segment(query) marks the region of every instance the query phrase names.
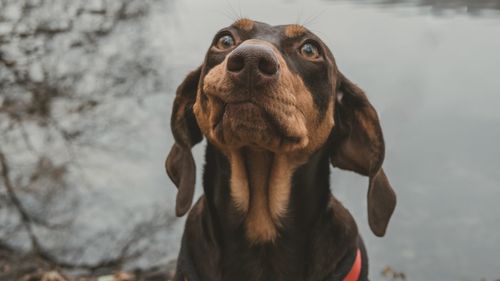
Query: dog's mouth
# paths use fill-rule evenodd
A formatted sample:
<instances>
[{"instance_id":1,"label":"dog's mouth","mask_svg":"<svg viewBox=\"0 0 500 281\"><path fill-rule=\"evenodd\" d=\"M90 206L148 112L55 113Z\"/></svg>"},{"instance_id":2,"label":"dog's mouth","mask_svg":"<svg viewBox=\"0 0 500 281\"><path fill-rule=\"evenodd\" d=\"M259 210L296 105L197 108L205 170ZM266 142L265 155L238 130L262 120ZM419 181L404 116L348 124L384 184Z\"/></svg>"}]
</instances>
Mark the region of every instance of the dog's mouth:
<instances>
[{"instance_id":1,"label":"dog's mouth","mask_svg":"<svg viewBox=\"0 0 500 281\"><path fill-rule=\"evenodd\" d=\"M211 127L212 135L218 143L236 148L246 147L250 147L269 150L277 152L302 148L307 145L307 135L305 130L303 124L290 124L291 116L287 116L287 110L283 110L283 106L274 106L271 104L262 104L253 100L248 100L233 102L225 102L218 98L213 97L213 102L218 103L218 106L213 106L211 114L213 123ZM295 123L301 123L304 117L298 109L294 108L295 119L300 119Z\"/></svg>"}]
</instances>

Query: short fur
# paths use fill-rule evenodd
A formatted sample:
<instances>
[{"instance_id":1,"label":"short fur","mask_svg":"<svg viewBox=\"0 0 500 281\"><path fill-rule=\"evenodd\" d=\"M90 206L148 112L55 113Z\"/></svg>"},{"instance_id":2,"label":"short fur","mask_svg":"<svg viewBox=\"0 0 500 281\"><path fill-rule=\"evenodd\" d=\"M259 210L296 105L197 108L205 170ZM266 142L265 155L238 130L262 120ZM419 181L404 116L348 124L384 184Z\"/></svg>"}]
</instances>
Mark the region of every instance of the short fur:
<instances>
[{"instance_id":1,"label":"short fur","mask_svg":"<svg viewBox=\"0 0 500 281\"><path fill-rule=\"evenodd\" d=\"M285 30L285 35L290 38L293 38L298 37L306 33L306 29L304 26L297 24L293 24L288 26L287 26Z\"/></svg>"}]
</instances>

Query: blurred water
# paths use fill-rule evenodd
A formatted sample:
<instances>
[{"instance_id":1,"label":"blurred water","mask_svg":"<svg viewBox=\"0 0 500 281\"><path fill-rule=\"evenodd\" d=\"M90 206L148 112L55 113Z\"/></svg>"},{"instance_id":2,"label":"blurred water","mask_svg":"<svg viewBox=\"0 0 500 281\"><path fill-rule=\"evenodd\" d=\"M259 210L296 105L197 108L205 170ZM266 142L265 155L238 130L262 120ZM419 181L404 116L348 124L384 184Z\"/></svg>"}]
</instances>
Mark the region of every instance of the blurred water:
<instances>
[{"instance_id":1,"label":"blurred water","mask_svg":"<svg viewBox=\"0 0 500 281\"><path fill-rule=\"evenodd\" d=\"M188 0L177 3L174 14L179 16L171 33L172 63L179 66L174 79L180 82L183 75L200 64L215 32L239 16L247 17L272 24L303 23L322 38L330 47L341 70L365 90L381 116L387 147L385 168L398 194L398 205L387 235L382 239L374 237L367 226L366 209L366 178L336 170L332 176L334 192L347 206L355 216L368 246L371 265L372 281L381 279L379 273L386 264L406 273L409 280L496 280L500 275L500 175L498 172L500 151L500 21L498 1L467 1L463 0L435 1L424 0L418 1L262 1L242 2ZM201 152L197 152L197 164L201 165Z\"/></svg>"}]
</instances>

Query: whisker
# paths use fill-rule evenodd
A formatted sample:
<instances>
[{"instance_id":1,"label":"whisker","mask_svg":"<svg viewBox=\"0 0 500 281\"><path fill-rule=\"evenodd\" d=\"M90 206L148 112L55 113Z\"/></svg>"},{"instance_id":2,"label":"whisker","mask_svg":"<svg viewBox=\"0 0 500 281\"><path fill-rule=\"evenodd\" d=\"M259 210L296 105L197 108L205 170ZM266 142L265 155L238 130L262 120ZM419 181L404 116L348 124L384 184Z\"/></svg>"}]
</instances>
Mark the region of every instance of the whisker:
<instances>
[{"instance_id":1,"label":"whisker","mask_svg":"<svg viewBox=\"0 0 500 281\"><path fill-rule=\"evenodd\" d=\"M226 3L229 9L229 13L230 11L232 15L232 21L236 21L240 19L241 19L241 18L239 14L235 8L233 7L229 1L230 0L225 0Z\"/></svg>"},{"instance_id":2,"label":"whisker","mask_svg":"<svg viewBox=\"0 0 500 281\"><path fill-rule=\"evenodd\" d=\"M325 11L326 10L322 10L310 16L304 21L303 25L306 26L307 26L315 22L321 16L322 16Z\"/></svg>"}]
</instances>

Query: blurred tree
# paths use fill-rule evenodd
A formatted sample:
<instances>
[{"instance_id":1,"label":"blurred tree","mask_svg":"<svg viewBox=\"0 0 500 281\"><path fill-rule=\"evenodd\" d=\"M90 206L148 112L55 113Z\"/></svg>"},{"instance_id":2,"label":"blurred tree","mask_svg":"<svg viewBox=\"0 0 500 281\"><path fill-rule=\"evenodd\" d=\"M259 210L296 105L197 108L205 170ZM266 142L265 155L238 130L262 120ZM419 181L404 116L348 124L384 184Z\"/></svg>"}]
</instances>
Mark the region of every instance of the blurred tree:
<instances>
[{"instance_id":1,"label":"blurred tree","mask_svg":"<svg viewBox=\"0 0 500 281\"><path fill-rule=\"evenodd\" d=\"M80 203L81 194L91 185L82 171L83 167L79 160L91 147L94 151L112 149L103 139L113 130L129 126L126 111L112 110L122 104L138 103L149 93L155 92L161 85L162 81L157 72L158 66L148 54L140 51L141 43L129 38L127 44L122 44L123 37L116 38L114 51L109 51L110 45L106 40L124 22L137 20L147 14L152 1L130 0L117 1L55 0L0 0L0 280L14 280L33 273L41 278L38 268L76 270L85 273L109 272L120 269L127 261L138 258L152 246L148 241L156 233L169 227L170 221L162 207L127 228L126 235L118 235L108 228L87 240L70 239L84 231L74 224L75 217L83 208ZM85 260L88 243L103 239L114 244L94 255L101 257L91 262Z\"/></svg>"}]
</instances>

